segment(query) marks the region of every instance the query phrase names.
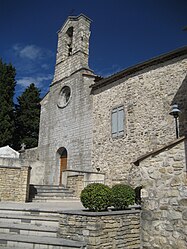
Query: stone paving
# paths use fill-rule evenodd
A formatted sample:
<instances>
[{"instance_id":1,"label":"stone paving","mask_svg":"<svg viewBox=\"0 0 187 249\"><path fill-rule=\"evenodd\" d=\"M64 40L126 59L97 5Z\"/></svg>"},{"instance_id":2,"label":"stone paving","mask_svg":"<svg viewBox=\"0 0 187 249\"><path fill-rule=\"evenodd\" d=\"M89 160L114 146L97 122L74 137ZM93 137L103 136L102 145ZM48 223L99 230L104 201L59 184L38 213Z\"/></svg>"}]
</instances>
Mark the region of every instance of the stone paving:
<instances>
[{"instance_id":1,"label":"stone paving","mask_svg":"<svg viewBox=\"0 0 187 249\"><path fill-rule=\"evenodd\" d=\"M0 202L0 208L3 209L17 209L28 210L30 209L46 211L54 211L73 210L80 210L84 208L79 200L65 200L62 202L54 202L36 203L29 202L27 203L9 202Z\"/></svg>"}]
</instances>

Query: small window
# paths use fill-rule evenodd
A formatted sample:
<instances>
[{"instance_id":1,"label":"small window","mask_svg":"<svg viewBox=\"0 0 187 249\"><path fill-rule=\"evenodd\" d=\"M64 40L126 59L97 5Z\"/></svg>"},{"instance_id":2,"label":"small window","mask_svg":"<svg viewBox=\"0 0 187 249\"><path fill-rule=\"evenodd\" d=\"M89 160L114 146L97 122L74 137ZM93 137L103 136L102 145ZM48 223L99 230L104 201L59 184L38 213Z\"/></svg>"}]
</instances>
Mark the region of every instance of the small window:
<instances>
[{"instance_id":1,"label":"small window","mask_svg":"<svg viewBox=\"0 0 187 249\"><path fill-rule=\"evenodd\" d=\"M112 118L111 116L112 122L112 137L118 137L124 135L124 107L122 106L115 108L112 110Z\"/></svg>"}]
</instances>

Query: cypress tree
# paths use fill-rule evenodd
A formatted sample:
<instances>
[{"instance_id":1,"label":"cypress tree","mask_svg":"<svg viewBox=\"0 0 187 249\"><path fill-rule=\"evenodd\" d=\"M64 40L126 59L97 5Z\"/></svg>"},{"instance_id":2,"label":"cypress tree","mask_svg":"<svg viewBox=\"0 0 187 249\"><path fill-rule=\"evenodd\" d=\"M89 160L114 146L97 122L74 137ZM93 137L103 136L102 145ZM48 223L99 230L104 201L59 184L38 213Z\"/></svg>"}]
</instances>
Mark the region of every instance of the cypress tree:
<instances>
[{"instance_id":1,"label":"cypress tree","mask_svg":"<svg viewBox=\"0 0 187 249\"><path fill-rule=\"evenodd\" d=\"M15 139L15 143L16 142L14 147L19 150L21 146L21 144L25 144L27 149L29 148L36 147L38 143L39 126L40 112L40 90L36 87L34 83L32 83L22 94L22 95L17 98L18 103L16 106L16 131L15 135L18 137Z\"/></svg>"},{"instance_id":2,"label":"cypress tree","mask_svg":"<svg viewBox=\"0 0 187 249\"><path fill-rule=\"evenodd\" d=\"M13 144L13 136L15 128L14 117L14 104L13 99L16 83L15 79L16 73L16 71L14 67L10 64L3 63L3 62L0 58L0 147L8 145L12 146Z\"/></svg>"}]
</instances>

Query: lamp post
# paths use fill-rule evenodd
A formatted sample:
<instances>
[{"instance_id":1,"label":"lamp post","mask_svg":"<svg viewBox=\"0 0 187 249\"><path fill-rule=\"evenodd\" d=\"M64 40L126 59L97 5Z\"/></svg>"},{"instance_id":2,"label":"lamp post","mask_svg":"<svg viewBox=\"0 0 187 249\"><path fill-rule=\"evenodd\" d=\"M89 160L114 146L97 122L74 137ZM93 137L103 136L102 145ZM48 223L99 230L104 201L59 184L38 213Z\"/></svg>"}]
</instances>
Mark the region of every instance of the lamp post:
<instances>
[{"instance_id":1,"label":"lamp post","mask_svg":"<svg viewBox=\"0 0 187 249\"><path fill-rule=\"evenodd\" d=\"M175 125L176 133L176 137L178 140L179 136L178 121L179 113L182 112L178 109L178 105L176 104L175 103L172 107L172 109L170 113L169 114L173 116L175 120Z\"/></svg>"}]
</instances>

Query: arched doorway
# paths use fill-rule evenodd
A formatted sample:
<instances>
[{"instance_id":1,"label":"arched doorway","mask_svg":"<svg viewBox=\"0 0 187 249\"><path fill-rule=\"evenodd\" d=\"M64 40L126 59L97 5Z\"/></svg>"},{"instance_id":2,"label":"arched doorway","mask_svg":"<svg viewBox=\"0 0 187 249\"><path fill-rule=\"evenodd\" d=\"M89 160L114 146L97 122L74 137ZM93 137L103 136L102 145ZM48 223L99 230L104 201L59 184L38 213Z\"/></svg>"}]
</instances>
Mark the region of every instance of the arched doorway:
<instances>
[{"instance_id":1,"label":"arched doorway","mask_svg":"<svg viewBox=\"0 0 187 249\"><path fill-rule=\"evenodd\" d=\"M60 172L59 183L60 187L62 184L62 180L63 170L64 172L67 168L67 152L66 148L62 147L57 150L59 151L57 151L60 156L60 160L58 161L60 161L59 166L60 164Z\"/></svg>"}]
</instances>

